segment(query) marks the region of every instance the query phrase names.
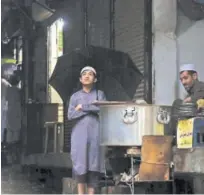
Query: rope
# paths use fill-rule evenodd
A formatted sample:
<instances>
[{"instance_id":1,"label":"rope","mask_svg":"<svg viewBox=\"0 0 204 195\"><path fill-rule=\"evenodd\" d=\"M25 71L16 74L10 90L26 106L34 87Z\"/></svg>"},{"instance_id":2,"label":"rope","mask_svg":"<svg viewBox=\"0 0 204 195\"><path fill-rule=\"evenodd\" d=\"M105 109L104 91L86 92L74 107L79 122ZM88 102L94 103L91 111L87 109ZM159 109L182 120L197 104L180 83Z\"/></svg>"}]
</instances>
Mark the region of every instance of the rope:
<instances>
[{"instance_id":1,"label":"rope","mask_svg":"<svg viewBox=\"0 0 204 195\"><path fill-rule=\"evenodd\" d=\"M133 159L136 161L148 164L162 165L166 165L170 166L172 164L170 163L161 163L157 162L145 161L140 160L136 159Z\"/></svg>"}]
</instances>

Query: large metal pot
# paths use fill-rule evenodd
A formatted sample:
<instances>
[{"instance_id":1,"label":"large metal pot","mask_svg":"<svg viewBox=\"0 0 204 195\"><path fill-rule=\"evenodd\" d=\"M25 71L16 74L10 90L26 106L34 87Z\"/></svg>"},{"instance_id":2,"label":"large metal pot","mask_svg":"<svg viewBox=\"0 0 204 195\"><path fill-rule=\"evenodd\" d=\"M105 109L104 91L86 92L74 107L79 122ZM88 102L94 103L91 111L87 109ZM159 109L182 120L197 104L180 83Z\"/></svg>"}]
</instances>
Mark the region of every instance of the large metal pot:
<instances>
[{"instance_id":1,"label":"large metal pot","mask_svg":"<svg viewBox=\"0 0 204 195\"><path fill-rule=\"evenodd\" d=\"M106 146L140 146L142 143L142 136L147 135L164 135L165 128L169 126L170 118L170 107L166 106L162 106L143 104L139 104L123 102L101 102L97 103L100 107L100 144Z\"/></svg>"}]
</instances>

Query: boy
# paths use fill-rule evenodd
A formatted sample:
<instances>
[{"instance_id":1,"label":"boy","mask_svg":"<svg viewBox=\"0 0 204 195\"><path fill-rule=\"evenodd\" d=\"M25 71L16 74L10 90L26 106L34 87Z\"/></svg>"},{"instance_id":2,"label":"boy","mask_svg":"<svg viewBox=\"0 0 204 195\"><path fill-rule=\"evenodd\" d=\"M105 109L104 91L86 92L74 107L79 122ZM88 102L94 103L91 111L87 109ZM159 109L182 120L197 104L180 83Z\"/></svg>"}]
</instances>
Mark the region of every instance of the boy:
<instances>
[{"instance_id":1,"label":"boy","mask_svg":"<svg viewBox=\"0 0 204 195\"><path fill-rule=\"evenodd\" d=\"M78 184L77 186L79 194L85 194L85 186L87 183L88 190L88 194L94 194L94 189L98 181L100 173L104 171L103 167L103 163L101 158L99 140L99 117L98 119L99 108L91 103L97 100L102 101L106 100L105 96L103 92L95 89L94 85L97 81L95 69L91 67L87 66L81 70L80 81L82 85L82 89L71 96L68 111L68 120L78 119L77 123L73 127L71 138L71 155L74 173Z\"/></svg>"}]
</instances>

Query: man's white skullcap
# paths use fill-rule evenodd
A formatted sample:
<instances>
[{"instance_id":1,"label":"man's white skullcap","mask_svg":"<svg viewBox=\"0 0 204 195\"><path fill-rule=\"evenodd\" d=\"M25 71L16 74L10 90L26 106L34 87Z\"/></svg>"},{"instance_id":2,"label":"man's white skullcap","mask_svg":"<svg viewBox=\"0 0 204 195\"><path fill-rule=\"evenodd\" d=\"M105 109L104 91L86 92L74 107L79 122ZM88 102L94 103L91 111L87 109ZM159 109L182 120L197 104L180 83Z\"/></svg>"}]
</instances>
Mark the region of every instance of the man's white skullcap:
<instances>
[{"instance_id":1,"label":"man's white skullcap","mask_svg":"<svg viewBox=\"0 0 204 195\"><path fill-rule=\"evenodd\" d=\"M81 74L85 71L92 71L96 76L96 71L93 67L89 66L87 66L82 69L80 74Z\"/></svg>"},{"instance_id":2,"label":"man's white skullcap","mask_svg":"<svg viewBox=\"0 0 204 195\"><path fill-rule=\"evenodd\" d=\"M196 73L196 70L194 64L183 64L180 68L180 72L187 71L195 71Z\"/></svg>"}]
</instances>

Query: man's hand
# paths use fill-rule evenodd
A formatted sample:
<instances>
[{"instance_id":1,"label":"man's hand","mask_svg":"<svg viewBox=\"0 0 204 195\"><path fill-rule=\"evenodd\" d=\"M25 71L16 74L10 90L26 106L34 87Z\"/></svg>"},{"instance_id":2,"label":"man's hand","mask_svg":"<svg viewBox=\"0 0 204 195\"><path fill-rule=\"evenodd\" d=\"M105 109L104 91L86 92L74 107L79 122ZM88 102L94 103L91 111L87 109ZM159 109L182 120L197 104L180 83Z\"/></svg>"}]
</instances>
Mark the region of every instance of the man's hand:
<instances>
[{"instance_id":1,"label":"man's hand","mask_svg":"<svg viewBox=\"0 0 204 195\"><path fill-rule=\"evenodd\" d=\"M192 101L191 97L189 97L185 99L184 102L187 103Z\"/></svg>"},{"instance_id":2,"label":"man's hand","mask_svg":"<svg viewBox=\"0 0 204 195\"><path fill-rule=\"evenodd\" d=\"M82 109L82 105L80 104L76 106L75 109L77 111L83 110Z\"/></svg>"}]
</instances>

